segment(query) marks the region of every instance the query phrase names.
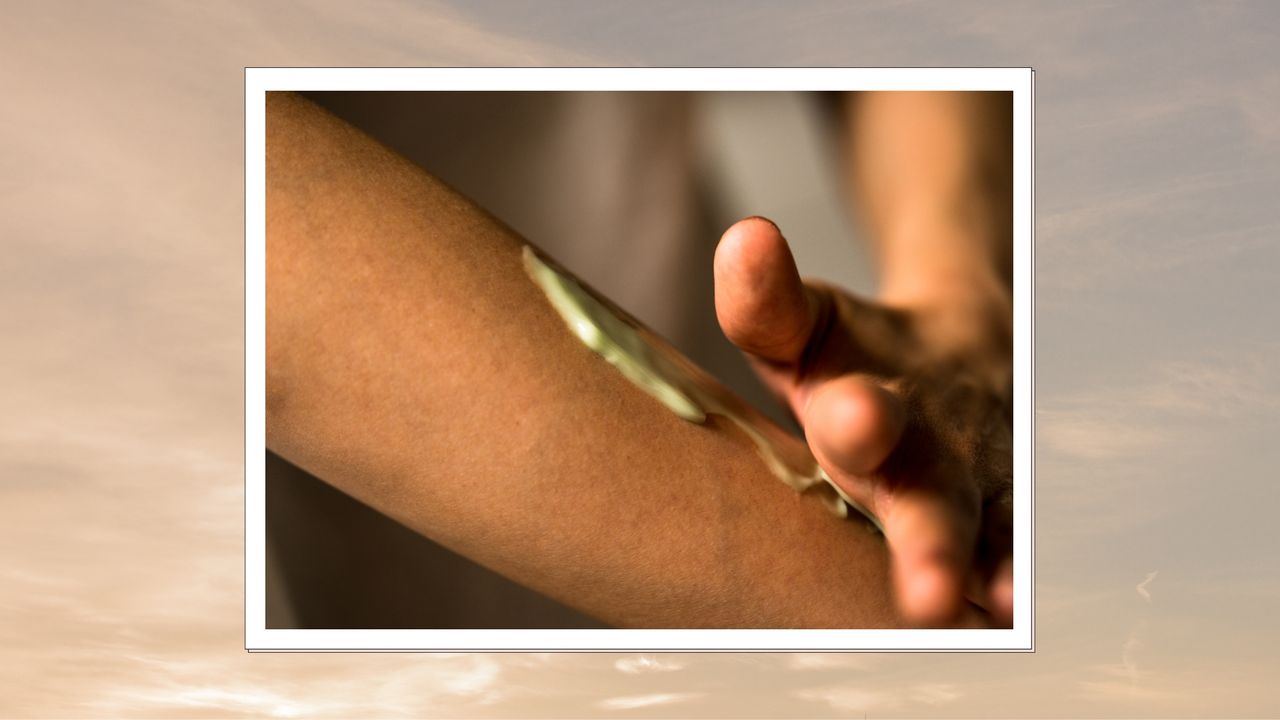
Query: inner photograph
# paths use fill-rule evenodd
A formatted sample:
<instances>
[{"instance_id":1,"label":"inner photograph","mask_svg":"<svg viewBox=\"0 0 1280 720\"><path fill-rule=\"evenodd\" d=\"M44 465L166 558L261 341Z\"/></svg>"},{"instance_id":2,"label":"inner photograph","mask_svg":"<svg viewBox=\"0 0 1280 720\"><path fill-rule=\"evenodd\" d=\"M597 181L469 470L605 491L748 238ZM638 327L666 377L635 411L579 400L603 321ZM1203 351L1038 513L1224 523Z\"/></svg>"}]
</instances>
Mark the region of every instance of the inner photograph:
<instances>
[{"instance_id":1,"label":"inner photograph","mask_svg":"<svg viewBox=\"0 0 1280 720\"><path fill-rule=\"evenodd\" d=\"M1014 138L1012 92L272 92L266 93L266 558L267 629L1010 628L1013 616Z\"/></svg>"}]
</instances>

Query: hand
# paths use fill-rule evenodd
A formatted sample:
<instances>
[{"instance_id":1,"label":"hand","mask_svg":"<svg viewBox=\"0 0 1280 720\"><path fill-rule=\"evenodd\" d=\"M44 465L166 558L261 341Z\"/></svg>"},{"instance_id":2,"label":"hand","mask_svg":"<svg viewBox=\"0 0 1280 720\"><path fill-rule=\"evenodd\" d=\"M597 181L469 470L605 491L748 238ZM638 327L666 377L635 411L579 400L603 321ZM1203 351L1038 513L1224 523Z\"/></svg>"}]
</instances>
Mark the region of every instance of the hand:
<instances>
[{"instance_id":1,"label":"hand","mask_svg":"<svg viewBox=\"0 0 1280 720\"><path fill-rule=\"evenodd\" d=\"M751 217L732 226L722 237L715 256L715 296L718 319L727 337L747 354L761 377L788 405L803 427L812 453L834 482L882 521L890 553L899 611L913 625L950 625L972 602L990 614L993 622L1008 626L1012 617L1012 406L1012 314L1007 292L955 286L890 307L857 298L837 288L801 280L786 242L773 222Z\"/></svg>"}]
</instances>

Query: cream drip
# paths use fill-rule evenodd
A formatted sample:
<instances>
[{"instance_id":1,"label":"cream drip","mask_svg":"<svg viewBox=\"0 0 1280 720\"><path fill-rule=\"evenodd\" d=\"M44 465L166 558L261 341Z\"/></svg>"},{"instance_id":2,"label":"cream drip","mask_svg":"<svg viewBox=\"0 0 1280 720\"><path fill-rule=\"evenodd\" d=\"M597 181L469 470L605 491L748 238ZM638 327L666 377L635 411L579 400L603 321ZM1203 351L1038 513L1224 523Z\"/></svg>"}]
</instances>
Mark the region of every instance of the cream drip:
<instances>
[{"instance_id":1,"label":"cream drip","mask_svg":"<svg viewBox=\"0 0 1280 720\"><path fill-rule=\"evenodd\" d=\"M865 516L877 529L884 530L876 518L834 484L822 468L800 443L783 442L790 437L786 432L722 386L654 333L539 255L529 246L523 248L523 266L571 331L580 341L622 373L627 379L683 419L696 424L705 424L708 415L720 416L734 423L753 443L771 473L798 492L822 493L825 504L837 515L848 518L850 507ZM784 447L798 448L789 453Z\"/></svg>"}]
</instances>

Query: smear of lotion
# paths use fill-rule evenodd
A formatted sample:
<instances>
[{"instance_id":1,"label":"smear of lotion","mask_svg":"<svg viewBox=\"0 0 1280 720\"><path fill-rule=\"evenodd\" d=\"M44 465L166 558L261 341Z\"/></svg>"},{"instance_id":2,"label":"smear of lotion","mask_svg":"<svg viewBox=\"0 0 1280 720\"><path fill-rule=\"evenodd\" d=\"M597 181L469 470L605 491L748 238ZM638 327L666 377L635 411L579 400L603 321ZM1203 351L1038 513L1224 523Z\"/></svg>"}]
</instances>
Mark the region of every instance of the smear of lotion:
<instances>
[{"instance_id":1,"label":"smear of lotion","mask_svg":"<svg viewBox=\"0 0 1280 720\"><path fill-rule=\"evenodd\" d=\"M877 529L884 530L875 517L836 486L802 445L791 440L787 433L730 392L629 315L576 281L571 275L527 246L523 248L523 266L576 337L617 369L634 384L683 419L701 425L713 414L732 422L752 440L770 472L798 492L820 494L825 503L837 516L848 517L850 507L865 516Z\"/></svg>"}]
</instances>

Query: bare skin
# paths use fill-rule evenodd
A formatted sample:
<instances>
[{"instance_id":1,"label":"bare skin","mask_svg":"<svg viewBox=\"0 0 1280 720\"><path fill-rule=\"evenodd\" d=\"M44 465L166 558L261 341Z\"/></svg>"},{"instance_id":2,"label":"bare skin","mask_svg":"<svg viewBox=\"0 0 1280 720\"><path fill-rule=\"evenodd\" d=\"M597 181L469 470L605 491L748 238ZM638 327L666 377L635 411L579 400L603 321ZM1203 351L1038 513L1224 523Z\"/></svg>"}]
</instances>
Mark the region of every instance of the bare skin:
<instances>
[{"instance_id":1,"label":"bare skin","mask_svg":"<svg viewBox=\"0 0 1280 720\"><path fill-rule=\"evenodd\" d=\"M1011 300L1012 194L1011 105L1006 93L888 93L868 93L850 107L851 173L871 236L878 240L882 293L876 301L861 298L823 283L801 281L781 230L763 218L751 218L733 225L722 238L715 261L717 315L728 338L748 354L761 377L786 402L805 429L809 447L834 481L882 521L890 548L897 603L906 620L919 625L950 625L976 604L1006 626L1012 619L1011 536L1012 304Z\"/></svg>"},{"instance_id":2,"label":"bare skin","mask_svg":"<svg viewBox=\"0 0 1280 720\"><path fill-rule=\"evenodd\" d=\"M885 542L858 523L839 520L814 498L796 494L768 472L748 439L726 422L697 425L682 420L633 385L574 338L521 269L521 238L433 178L300 97L272 92L267 105L267 442L272 451L442 544L516 580L612 624L624 627L889 627L903 624L893 604ZM958 623L987 626L991 619L975 609Z\"/></svg>"}]
</instances>

